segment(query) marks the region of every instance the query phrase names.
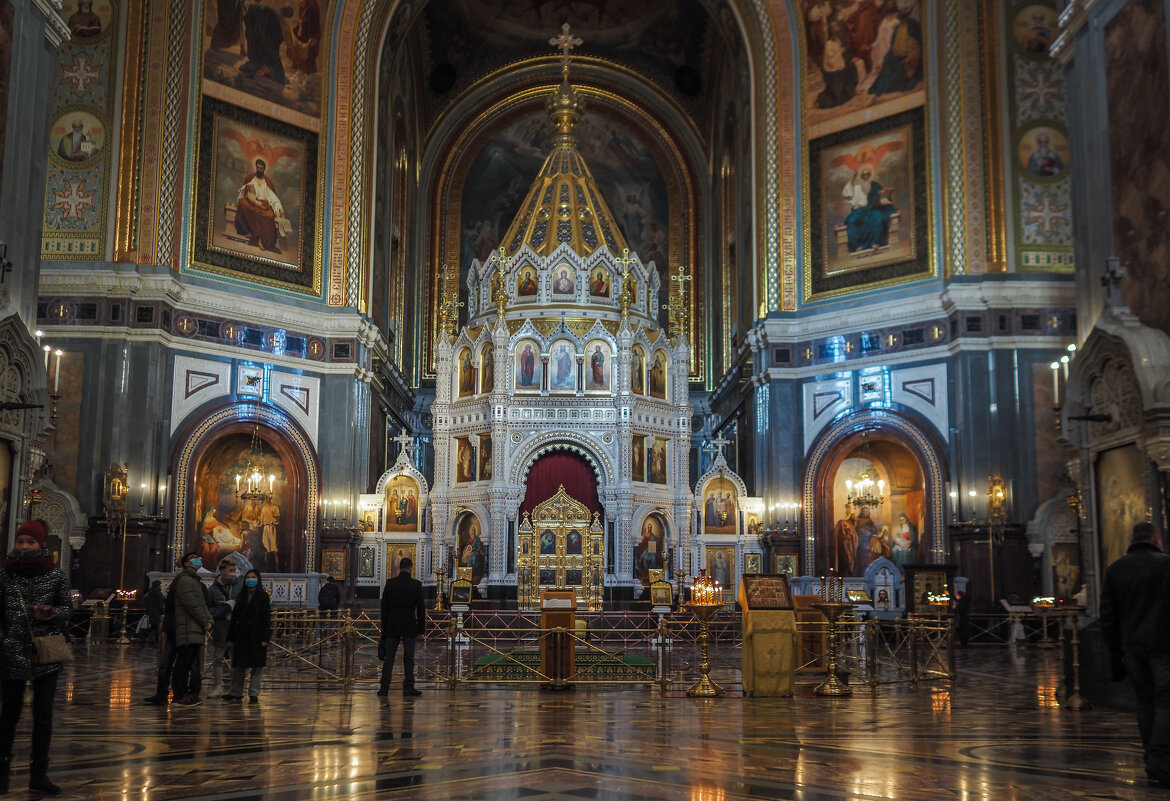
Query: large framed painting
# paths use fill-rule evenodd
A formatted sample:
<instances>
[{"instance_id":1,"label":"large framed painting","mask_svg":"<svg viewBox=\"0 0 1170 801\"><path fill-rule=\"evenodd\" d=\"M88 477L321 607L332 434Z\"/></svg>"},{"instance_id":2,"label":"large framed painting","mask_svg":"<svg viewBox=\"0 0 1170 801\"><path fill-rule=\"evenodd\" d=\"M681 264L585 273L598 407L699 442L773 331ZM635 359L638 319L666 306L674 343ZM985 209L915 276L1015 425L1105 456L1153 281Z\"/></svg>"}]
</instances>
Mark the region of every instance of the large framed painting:
<instances>
[{"instance_id":1,"label":"large framed painting","mask_svg":"<svg viewBox=\"0 0 1170 801\"><path fill-rule=\"evenodd\" d=\"M374 545L366 546L359 546L358 578L371 578L375 576L376 553L376 549Z\"/></svg>"},{"instance_id":2,"label":"large framed painting","mask_svg":"<svg viewBox=\"0 0 1170 801\"><path fill-rule=\"evenodd\" d=\"M192 256L197 268L239 280L312 294L321 292L316 248L317 164L318 136L313 133L205 96L202 107Z\"/></svg>"},{"instance_id":3,"label":"large framed painting","mask_svg":"<svg viewBox=\"0 0 1170 801\"><path fill-rule=\"evenodd\" d=\"M648 483L668 484L668 439L656 437L647 442L647 479Z\"/></svg>"},{"instance_id":4,"label":"large framed painting","mask_svg":"<svg viewBox=\"0 0 1170 801\"><path fill-rule=\"evenodd\" d=\"M804 89L806 116L811 139L924 104L926 66L922 2L918 0L834 2L830 0L802 0L806 49Z\"/></svg>"},{"instance_id":5,"label":"large framed painting","mask_svg":"<svg viewBox=\"0 0 1170 801\"><path fill-rule=\"evenodd\" d=\"M329 7L329 0L254 0L250 2L221 2L201 4L204 10L202 21L203 93L251 108L260 109L287 122L315 130L319 127L323 85L321 72L324 60L322 44L327 37L323 26Z\"/></svg>"},{"instance_id":6,"label":"large framed painting","mask_svg":"<svg viewBox=\"0 0 1170 801\"><path fill-rule=\"evenodd\" d=\"M639 482L646 482L646 437L643 435L633 435L631 439L631 480Z\"/></svg>"},{"instance_id":7,"label":"large framed painting","mask_svg":"<svg viewBox=\"0 0 1170 801\"><path fill-rule=\"evenodd\" d=\"M643 585L649 585L652 580L650 570L659 570L663 568L666 544L666 529L662 518L654 514L649 514L642 523L639 542L635 547L635 574L641 581Z\"/></svg>"},{"instance_id":8,"label":"large framed painting","mask_svg":"<svg viewBox=\"0 0 1170 801\"><path fill-rule=\"evenodd\" d=\"M1143 456L1135 445L1131 444L1102 452L1098 457L1095 470L1101 566L1109 566L1127 551L1134 525L1146 520L1148 475Z\"/></svg>"},{"instance_id":9,"label":"large framed painting","mask_svg":"<svg viewBox=\"0 0 1170 801\"><path fill-rule=\"evenodd\" d=\"M610 349L607 343L599 341L593 341L586 346L585 363L585 387L586 391L608 392L611 388L612 361Z\"/></svg>"},{"instance_id":10,"label":"large framed painting","mask_svg":"<svg viewBox=\"0 0 1170 801\"><path fill-rule=\"evenodd\" d=\"M569 340L561 340L552 344L549 351L549 391L575 391L577 387L576 374L576 353L574 345Z\"/></svg>"},{"instance_id":11,"label":"large framed painting","mask_svg":"<svg viewBox=\"0 0 1170 801\"><path fill-rule=\"evenodd\" d=\"M414 566L411 573L415 578L419 578L419 572L415 557L415 544L393 543L387 543L386 562L388 571L387 578L391 578L398 575L401 569L401 561L405 558L409 558Z\"/></svg>"},{"instance_id":12,"label":"large framed painting","mask_svg":"<svg viewBox=\"0 0 1170 801\"><path fill-rule=\"evenodd\" d=\"M469 437L457 437L455 441L456 447L456 462L455 479L456 483L463 483L476 481L476 464L475 451Z\"/></svg>"},{"instance_id":13,"label":"large framed painting","mask_svg":"<svg viewBox=\"0 0 1170 801\"><path fill-rule=\"evenodd\" d=\"M389 480L384 487L385 499L384 530L390 532L414 532L419 530L420 513L419 506L419 486L416 480L406 475L399 475Z\"/></svg>"},{"instance_id":14,"label":"large framed painting","mask_svg":"<svg viewBox=\"0 0 1170 801\"><path fill-rule=\"evenodd\" d=\"M708 482L703 491L703 529L705 534L736 534L738 504L735 486L727 478L715 478Z\"/></svg>"},{"instance_id":15,"label":"large framed painting","mask_svg":"<svg viewBox=\"0 0 1170 801\"><path fill-rule=\"evenodd\" d=\"M491 481L493 473L493 448L491 434L482 434L479 439L478 480L483 481Z\"/></svg>"},{"instance_id":16,"label":"large framed painting","mask_svg":"<svg viewBox=\"0 0 1170 801\"><path fill-rule=\"evenodd\" d=\"M515 390L519 392L537 392L541 391L543 365L541 357L541 346L533 340L523 340L517 343L514 353L514 382Z\"/></svg>"},{"instance_id":17,"label":"large framed painting","mask_svg":"<svg viewBox=\"0 0 1170 801\"><path fill-rule=\"evenodd\" d=\"M735 546L706 546L706 552L708 575L715 579L724 590L733 589Z\"/></svg>"},{"instance_id":18,"label":"large framed painting","mask_svg":"<svg viewBox=\"0 0 1170 801\"><path fill-rule=\"evenodd\" d=\"M475 381L474 378L474 369L472 363L472 353L470 348L464 348L459 353L457 361L458 371L458 379L457 396L461 398L474 394Z\"/></svg>"},{"instance_id":19,"label":"large framed painting","mask_svg":"<svg viewBox=\"0 0 1170 801\"><path fill-rule=\"evenodd\" d=\"M468 513L459 520L457 531L457 568L470 569L471 576L470 580L472 584L477 585L485 574L488 562L488 546L482 535L483 533L482 525L476 515Z\"/></svg>"},{"instance_id":20,"label":"large framed painting","mask_svg":"<svg viewBox=\"0 0 1170 801\"><path fill-rule=\"evenodd\" d=\"M345 549L324 549L322 552L321 567L321 571L337 581L346 581L346 553Z\"/></svg>"},{"instance_id":21,"label":"large framed painting","mask_svg":"<svg viewBox=\"0 0 1170 801\"><path fill-rule=\"evenodd\" d=\"M932 270L928 250L928 213L923 115L921 108L810 142L810 269L806 272L805 293L808 298L829 297L851 290L876 287L929 276Z\"/></svg>"},{"instance_id":22,"label":"large framed painting","mask_svg":"<svg viewBox=\"0 0 1170 801\"><path fill-rule=\"evenodd\" d=\"M631 350L631 390L634 394L641 395L645 395L645 357L644 352L641 346L635 345Z\"/></svg>"},{"instance_id":23,"label":"large framed painting","mask_svg":"<svg viewBox=\"0 0 1170 801\"><path fill-rule=\"evenodd\" d=\"M649 370L648 383L650 396L654 398L666 399L668 376L668 362L665 352L661 350L656 350L653 355L652 363Z\"/></svg>"},{"instance_id":24,"label":"large framed painting","mask_svg":"<svg viewBox=\"0 0 1170 801\"><path fill-rule=\"evenodd\" d=\"M221 435L199 454L193 471L191 491L194 504L187 549L199 552L205 565L214 566L223 558L233 553L240 553L259 569L268 572L290 572L297 561L294 544L296 528L296 472L262 434L254 441L249 433L238 432ZM271 478L261 484L272 494L266 498L243 499L239 496L240 476L245 475L249 465L257 468L262 476Z\"/></svg>"}]
</instances>

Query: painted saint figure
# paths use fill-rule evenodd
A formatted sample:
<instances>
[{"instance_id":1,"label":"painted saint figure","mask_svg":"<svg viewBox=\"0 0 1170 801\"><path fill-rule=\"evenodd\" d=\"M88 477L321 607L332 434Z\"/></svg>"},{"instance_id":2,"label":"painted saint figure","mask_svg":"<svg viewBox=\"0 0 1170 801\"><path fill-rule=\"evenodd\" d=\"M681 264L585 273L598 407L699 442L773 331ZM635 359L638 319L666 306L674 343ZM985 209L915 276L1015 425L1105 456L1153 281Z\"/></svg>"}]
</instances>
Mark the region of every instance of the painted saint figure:
<instances>
[{"instance_id":1,"label":"painted saint figure","mask_svg":"<svg viewBox=\"0 0 1170 801\"><path fill-rule=\"evenodd\" d=\"M253 173L246 177L238 191L235 225L238 234L247 238L249 245L258 246L269 252L282 253L277 243L291 232L291 225L285 215L285 210L272 182L265 174L267 166L263 159L256 159Z\"/></svg>"},{"instance_id":2,"label":"painted saint figure","mask_svg":"<svg viewBox=\"0 0 1170 801\"><path fill-rule=\"evenodd\" d=\"M519 357L520 371L520 375L518 384L522 387L533 387L535 384L535 355L531 344L526 343Z\"/></svg>"},{"instance_id":3,"label":"painted saint figure","mask_svg":"<svg viewBox=\"0 0 1170 801\"><path fill-rule=\"evenodd\" d=\"M845 184L842 195L852 208L844 220L846 226L848 251L852 253L888 247L891 216L896 209L891 198L893 190L885 187L873 177L873 167L863 163L854 179Z\"/></svg>"},{"instance_id":4,"label":"painted saint figure","mask_svg":"<svg viewBox=\"0 0 1170 801\"><path fill-rule=\"evenodd\" d=\"M601 349L600 345L595 345L594 349L590 357L590 361L592 384L591 388L604 389L608 389L608 384L605 363L605 357Z\"/></svg>"}]
</instances>

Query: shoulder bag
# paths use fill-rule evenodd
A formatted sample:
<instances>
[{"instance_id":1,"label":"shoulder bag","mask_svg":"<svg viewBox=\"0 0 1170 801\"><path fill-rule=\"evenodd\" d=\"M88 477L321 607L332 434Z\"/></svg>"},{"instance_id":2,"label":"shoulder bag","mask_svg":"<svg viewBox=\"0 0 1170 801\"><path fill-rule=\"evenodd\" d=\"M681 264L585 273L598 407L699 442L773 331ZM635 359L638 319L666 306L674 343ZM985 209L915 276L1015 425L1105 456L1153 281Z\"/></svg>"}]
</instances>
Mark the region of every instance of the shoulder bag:
<instances>
[{"instance_id":1,"label":"shoulder bag","mask_svg":"<svg viewBox=\"0 0 1170 801\"><path fill-rule=\"evenodd\" d=\"M34 635L31 626L31 610L25 602L22 594L17 588L17 594L23 607L25 608L26 622L30 637L36 651L36 664L43 665L54 663L64 663L74 661L74 654L63 633L59 632L43 635Z\"/></svg>"}]
</instances>

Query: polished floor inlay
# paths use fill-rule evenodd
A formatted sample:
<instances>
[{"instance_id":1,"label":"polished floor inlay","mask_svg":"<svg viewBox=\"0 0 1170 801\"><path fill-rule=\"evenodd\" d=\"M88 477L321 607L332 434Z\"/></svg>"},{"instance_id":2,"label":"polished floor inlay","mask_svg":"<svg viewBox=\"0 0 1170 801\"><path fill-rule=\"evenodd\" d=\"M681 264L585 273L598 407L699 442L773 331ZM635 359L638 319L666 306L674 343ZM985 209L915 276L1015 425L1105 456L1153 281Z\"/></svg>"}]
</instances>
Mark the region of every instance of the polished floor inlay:
<instances>
[{"instance_id":1,"label":"polished floor inlay","mask_svg":"<svg viewBox=\"0 0 1170 801\"><path fill-rule=\"evenodd\" d=\"M1055 657L1050 651L983 648L960 653L957 685L887 686L846 699L822 699L801 683L794 698L756 699L733 695L707 701L630 686L555 693L503 685L452 689L424 684L422 698L377 698L369 685L348 693L337 687L295 689L265 686L260 704L228 704L207 693L201 707L149 707L139 702L153 691L153 654L136 646L95 645L79 647L79 656L60 686L51 776L65 788L65 797L88 799L340 799L344 798L585 800L610 799L690 799L694 801L880 799L1021 799L1153 799L1170 797L1170 792L1146 785L1132 715L1107 708L1076 712L1054 705ZM17 740L13 788L25 786L29 721L26 713Z\"/></svg>"}]
</instances>

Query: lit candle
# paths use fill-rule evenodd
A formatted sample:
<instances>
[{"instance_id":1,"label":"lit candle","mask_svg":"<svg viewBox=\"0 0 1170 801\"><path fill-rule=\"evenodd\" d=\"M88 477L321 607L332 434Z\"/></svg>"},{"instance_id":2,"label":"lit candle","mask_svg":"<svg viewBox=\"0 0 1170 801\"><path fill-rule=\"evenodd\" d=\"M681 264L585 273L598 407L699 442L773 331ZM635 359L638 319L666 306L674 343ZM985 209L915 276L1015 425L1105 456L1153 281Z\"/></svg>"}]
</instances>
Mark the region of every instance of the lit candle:
<instances>
[{"instance_id":1,"label":"lit candle","mask_svg":"<svg viewBox=\"0 0 1170 801\"><path fill-rule=\"evenodd\" d=\"M34 333L37 340L37 345L39 349L41 346L41 340L43 336L43 331L40 329L36 329Z\"/></svg>"},{"instance_id":2,"label":"lit candle","mask_svg":"<svg viewBox=\"0 0 1170 801\"><path fill-rule=\"evenodd\" d=\"M60 367L61 357L63 352L58 348L55 352L55 367L54 372L55 376L54 381L54 392L55 394L59 392Z\"/></svg>"},{"instance_id":3,"label":"lit candle","mask_svg":"<svg viewBox=\"0 0 1170 801\"><path fill-rule=\"evenodd\" d=\"M145 490L147 486L145 482L140 484L140 506L144 506L144 502Z\"/></svg>"},{"instance_id":4,"label":"lit candle","mask_svg":"<svg viewBox=\"0 0 1170 801\"><path fill-rule=\"evenodd\" d=\"M166 510L166 496L167 484L160 484L159 488L160 498L160 505L159 510L160 514L165 514Z\"/></svg>"},{"instance_id":5,"label":"lit candle","mask_svg":"<svg viewBox=\"0 0 1170 801\"><path fill-rule=\"evenodd\" d=\"M274 479L275 478L273 474L270 474L269 477L270 493L273 491Z\"/></svg>"},{"instance_id":6,"label":"lit candle","mask_svg":"<svg viewBox=\"0 0 1170 801\"><path fill-rule=\"evenodd\" d=\"M1069 374L1069 364L1070 360L1068 355L1065 355L1060 358L1060 362L1063 368L1063 375L1066 385L1068 380Z\"/></svg>"},{"instance_id":7,"label":"lit candle","mask_svg":"<svg viewBox=\"0 0 1170 801\"><path fill-rule=\"evenodd\" d=\"M43 346L44 358L45 369L47 375L49 366L49 357L51 349L52 348L48 345Z\"/></svg>"},{"instance_id":8,"label":"lit candle","mask_svg":"<svg viewBox=\"0 0 1170 801\"><path fill-rule=\"evenodd\" d=\"M238 495L240 489L240 485L242 477L240 474L236 474L235 479L236 487L236 491Z\"/></svg>"}]
</instances>

